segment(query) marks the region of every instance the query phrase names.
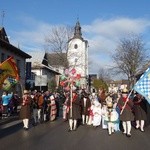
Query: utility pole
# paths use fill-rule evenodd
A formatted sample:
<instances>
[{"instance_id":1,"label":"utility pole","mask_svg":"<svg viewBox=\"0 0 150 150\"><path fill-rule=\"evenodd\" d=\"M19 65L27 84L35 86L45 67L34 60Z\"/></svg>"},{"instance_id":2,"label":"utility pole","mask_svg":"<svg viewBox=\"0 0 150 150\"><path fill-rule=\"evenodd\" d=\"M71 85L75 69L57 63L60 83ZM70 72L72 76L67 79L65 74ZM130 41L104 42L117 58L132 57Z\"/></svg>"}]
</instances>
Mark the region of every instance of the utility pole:
<instances>
[{"instance_id":1,"label":"utility pole","mask_svg":"<svg viewBox=\"0 0 150 150\"><path fill-rule=\"evenodd\" d=\"M5 13L6 12L2 11L1 16L1 26L3 27L4 20L5 14Z\"/></svg>"}]
</instances>

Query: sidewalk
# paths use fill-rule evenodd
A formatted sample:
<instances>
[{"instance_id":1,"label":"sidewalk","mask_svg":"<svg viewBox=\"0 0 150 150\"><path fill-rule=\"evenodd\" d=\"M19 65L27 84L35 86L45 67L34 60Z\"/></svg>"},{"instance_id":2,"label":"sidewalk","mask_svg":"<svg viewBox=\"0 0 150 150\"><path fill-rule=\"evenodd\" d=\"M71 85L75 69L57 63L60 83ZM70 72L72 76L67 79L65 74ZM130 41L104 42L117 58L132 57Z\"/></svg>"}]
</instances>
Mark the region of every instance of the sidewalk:
<instances>
[{"instance_id":1,"label":"sidewalk","mask_svg":"<svg viewBox=\"0 0 150 150\"><path fill-rule=\"evenodd\" d=\"M22 122L21 119L20 121L18 116L9 116L9 117L1 119L0 120L0 129L4 129L10 127L14 125L16 125Z\"/></svg>"}]
</instances>

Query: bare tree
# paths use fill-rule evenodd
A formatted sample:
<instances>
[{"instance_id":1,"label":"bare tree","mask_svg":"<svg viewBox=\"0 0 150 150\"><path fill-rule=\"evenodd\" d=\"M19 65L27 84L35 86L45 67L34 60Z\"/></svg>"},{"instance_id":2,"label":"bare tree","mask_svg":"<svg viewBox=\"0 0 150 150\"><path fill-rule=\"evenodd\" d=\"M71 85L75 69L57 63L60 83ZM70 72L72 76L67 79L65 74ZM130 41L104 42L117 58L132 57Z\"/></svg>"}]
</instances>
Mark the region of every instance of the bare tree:
<instances>
[{"instance_id":1,"label":"bare tree","mask_svg":"<svg viewBox=\"0 0 150 150\"><path fill-rule=\"evenodd\" d=\"M144 47L145 45L143 41L141 36L133 34L129 36L129 37L121 39L115 52L116 53L112 55L112 58L116 65L116 73L119 74L117 73L125 74L127 77L129 81L129 84L130 88L134 85L135 81L135 75L141 70L148 60L149 57L145 48Z\"/></svg>"},{"instance_id":2,"label":"bare tree","mask_svg":"<svg viewBox=\"0 0 150 150\"><path fill-rule=\"evenodd\" d=\"M98 75L100 80L102 80L106 82L107 81L111 79L111 77L110 73L108 69L105 69L101 67L100 69L99 67Z\"/></svg>"},{"instance_id":3,"label":"bare tree","mask_svg":"<svg viewBox=\"0 0 150 150\"><path fill-rule=\"evenodd\" d=\"M66 66L67 62L67 58L68 42L71 37L72 37L73 33L73 27L67 26L54 26L54 28L53 26L47 36L45 36L45 48L47 52L50 52L55 54L56 56L57 54L57 59L63 61Z\"/></svg>"},{"instance_id":4,"label":"bare tree","mask_svg":"<svg viewBox=\"0 0 150 150\"><path fill-rule=\"evenodd\" d=\"M69 45L69 43L73 36L74 32L74 28L69 26L53 26L55 27L51 28L50 32L45 38L45 48L47 52L50 52L54 54L52 55L51 53L52 58L50 59L53 60L56 65L56 62L60 64L66 68L71 68L73 66L81 66L81 64L78 60L82 59L84 55L84 53L79 53L71 51L71 53L68 52L69 46L71 46L71 42ZM73 65L68 62L71 58L71 60L73 59L75 60Z\"/></svg>"}]
</instances>

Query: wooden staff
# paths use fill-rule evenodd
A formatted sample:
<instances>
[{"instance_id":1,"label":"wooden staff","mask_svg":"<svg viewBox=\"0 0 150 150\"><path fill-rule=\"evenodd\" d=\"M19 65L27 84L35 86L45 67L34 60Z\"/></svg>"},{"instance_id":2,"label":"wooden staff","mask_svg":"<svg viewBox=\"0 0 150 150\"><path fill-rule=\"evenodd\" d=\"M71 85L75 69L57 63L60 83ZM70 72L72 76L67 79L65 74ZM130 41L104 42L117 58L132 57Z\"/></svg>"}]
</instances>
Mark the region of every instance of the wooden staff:
<instances>
[{"instance_id":1,"label":"wooden staff","mask_svg":"<svg viewBox=\"0 0 150 150\"><path fill-rule=\"evenodd\" d=\"M72 90L72 82L70 85L70 116L72 119L72 103L73 99L72 94L73 93Z\"/></svg>"},{"instance_id":2,"label":"wooden staff","mask_svg":"<svg viewBox=\"0 0 150 150\"><path fill-rule=\"evenodd\" d=\"M120 113L121 114L122 114L126 106L128 101L129 101L129 98L133 90L134 89L132 89L127 98L125 103L124 104Z\"/></svg>"}]
</instances>

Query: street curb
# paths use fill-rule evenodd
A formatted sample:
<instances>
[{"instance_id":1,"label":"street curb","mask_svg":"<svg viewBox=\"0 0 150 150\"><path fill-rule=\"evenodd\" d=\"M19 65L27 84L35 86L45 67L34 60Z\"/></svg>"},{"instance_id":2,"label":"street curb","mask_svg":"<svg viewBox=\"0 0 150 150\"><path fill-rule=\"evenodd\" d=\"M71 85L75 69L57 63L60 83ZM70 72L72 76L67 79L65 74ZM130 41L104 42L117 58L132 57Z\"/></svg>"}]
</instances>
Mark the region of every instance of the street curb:
<instances>
[{"instance_id":1,"label":"street curb","mask_svg":"<svg viewBox=\"0 0 150 150\"><path fill-rule=\"evenodd\" d=\"M19 117L17 116L13 116L11 117L5 118L0 120L0 126L10 123L14 121L19 120Z\"/></svg>"}]
</instances>

